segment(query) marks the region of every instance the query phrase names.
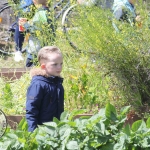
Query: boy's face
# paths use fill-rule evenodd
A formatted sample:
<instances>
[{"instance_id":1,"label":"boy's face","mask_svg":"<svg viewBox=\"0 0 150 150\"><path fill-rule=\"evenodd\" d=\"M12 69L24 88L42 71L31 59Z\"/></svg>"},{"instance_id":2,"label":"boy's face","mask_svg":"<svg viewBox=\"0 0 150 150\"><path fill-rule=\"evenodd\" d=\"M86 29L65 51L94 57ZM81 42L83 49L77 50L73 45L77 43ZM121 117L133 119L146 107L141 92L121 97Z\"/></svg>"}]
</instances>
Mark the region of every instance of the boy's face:
<instances>
[{"instance_id":1,"label":"boy's face","mask_svg":"<svg viewBox=\"0 0 150 150\"><path fill-rule=\"evenodd\" d=\"M44 62L41 66L42 70L43 68L49 76L60 76L61 70L62 72L63 59L62 55L58 53L53 53L49 54L48 58L50 59L45 63Z\"/></svg>"}]
</instances>

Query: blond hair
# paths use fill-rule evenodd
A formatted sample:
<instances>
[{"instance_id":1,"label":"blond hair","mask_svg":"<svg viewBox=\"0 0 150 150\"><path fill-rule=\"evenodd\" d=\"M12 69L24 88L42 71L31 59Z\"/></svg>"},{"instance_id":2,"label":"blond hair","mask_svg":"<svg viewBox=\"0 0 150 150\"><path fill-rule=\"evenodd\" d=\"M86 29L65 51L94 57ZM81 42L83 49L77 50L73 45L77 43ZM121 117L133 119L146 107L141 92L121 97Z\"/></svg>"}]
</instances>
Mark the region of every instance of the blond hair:
<instances>
[{"instance_id":1,"label":"blond hair","mask_svg":"<svg viewBox=\"0 0 150 150\"><path fill-rule=\"evenodd\" d=\"M38 60L40 64L49 60L48 57L49 55L47 54L53 53L57 53L62 55L62 54L59 48L55 46L46 46L42 48L41 48L39 52L38 53Z\"/></svg>"}]
</instances>

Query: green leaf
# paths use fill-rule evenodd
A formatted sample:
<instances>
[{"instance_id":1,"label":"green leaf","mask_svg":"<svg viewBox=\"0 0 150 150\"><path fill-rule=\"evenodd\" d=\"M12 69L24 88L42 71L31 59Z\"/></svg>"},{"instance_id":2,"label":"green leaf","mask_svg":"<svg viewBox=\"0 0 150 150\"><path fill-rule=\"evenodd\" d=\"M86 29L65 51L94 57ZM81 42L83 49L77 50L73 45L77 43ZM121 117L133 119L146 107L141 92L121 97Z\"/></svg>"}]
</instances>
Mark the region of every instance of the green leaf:
<instances>
[{"instance_id":1,"label":"green leaf","mask_svg":"<svg viewBox=\"0 0 150 150\"><path fill-rule=\"evenodd\" d=\"M113 143L112 143L107 143L106 145L102 146L101 150L115 150L113 149L114 145Z\"/></svg>"},{"instance_id":2,"label":"green leaf","mask_svg":"<svg viewBox=\"0 0 150 150\"><path fill-rule=\"evenodd\" d=\"M117 142L114 146L114 150L121 150L125 149L127 136L126 134L122 134L124 135L120 135L120 137L117 137L120 139L117 139Z\"/></svg>"},{"instance_id":3,"label":"green leaf","mask_svg":"<svg viewBox=\"0 0 150 150\"><path fill-rule=\"evenodd\" d=\"M46 127L45 125L44 130L45 133L51 135L49 136L54 136L55 132L55 128L52 126L50 126Z\"/></svg>"},{"instance_id":4,"label":"green leaf","mask_svg":"<svg viewBox=\"0 0 150 150\"><path fill-rule=\"evenodd\" d=\"M124 129L124 131L123 129L124 133L128 135L129 137L131 134L130 126L131 125L127 124Z\"/></svg>"},{"instance_id":5,"label":"green leaf","mask_svg":"<svg viewBox=\"0 0 150 150\"><path fill-rule=\"evenodd\" d=\"M60 121L56 118L54 116L53 121L54 122L58 125Z\"/></svg>"},{"instance_id":6,"label":"green leaf","mask_svg":"<svg viewBox=\"0 0 150 150\"><path fill-rule=\"evenodd\" d=\"M69 141L66 146L68 150L78 150L79 148L78 142L76 141Z\"/></svg>"},{"instance_id":7,"label":"green leaf","mask_svg":"<svg viewBox=\"0 0 150 150\"><path fill-rule=\"evenodd\" d=\"M63 126L67 123L63 122L58 122L60 123L56 126L59 128L62 126Z\"/></svg>"},{"instance_id":8,"label":"green leaf","mask_svg":"<svg viewBox=\"0 0 150 150\"><path fill-rule=\"evenodd\" d=\"M100 116L105 117L105 108L101 108L99 112L98 113Z\"/></svg>"},{"instance_id":9,"label":"green leaf","mask_svg":"<svg viewBox=\"0 0 150 150\"><path fill-rule=\"evenodd\" d=\"M133 132L136 132L140 127L142 123L142 120L139 120L133 123L131 128Z\"/></svg>"},{"instance_id":10,"label":"green leaf","mask_svg":"<svg viewBox=\"0 0 150 150\"><path fill-rule=\"evenodd\" d=\"M39 143L44 140L43 136L38 134L37 136L36 134L36 139L38 143L39 141Z\"/></svg>"},{"instance_id":11,"label":"green leaf","mask_svg":"<svg viewBox=\"0 0 150 150\"><path fill-rule=\"evenodd\" d=\"M58 143L51 141L46 141L46 144L49 145L50 145L54 148L58 147Z\"/></svg>"},{"instance_id":12,"label":"green leaf","mask_svg":"<svg viewBox=\"0 0 150 150\"><path fill-rule=\"evenodd\" d=\"M129 111L130 107L131 106L126 106L122 108L121 109L120 114L123 115L124 115Z\"/></svg>"},{"instance_id":13,"label":"green leaf","mask_svg":"<svg viewBox=\"0 0 150 150\"><path fill-rule=\"evenodd\" d=\"M1 143L0 141L0 150L9 150L10 149L11 141L10 139L9 141L5 141Z\"/></svg>"},{"instance_id":14,"label":"green leaf","mask_svg":"<svg viewBox=\"0 0 150 150\"><path fill-rule=\"evenodd\" d=\"M65 111L61 114L60 119L61 121L65 121L68 120L68 115L70 114L66 111Z\"/></svg>"},{"instance_id":15,"label":"green leaf","mask_svg":"<svg viewBox=\"0 0 150 150\"><path fill-rule=\"evenodd\" d=\"M115 107L109 103L106 105L105 113L106 117L110 120L115 121L117 120L116 111Z\"/></svg>"},{"instance_id":16,"label":"green leaf","mask_svg":"<svg viewBox=\"0 0 150 150\"><path fill-rule=\"evenodd\" d=\"M64 126L62 127L61 127L59 131L61 141L62 140L63 140L70 135L72 129L70 128L68 127L70 126Z\"/></svg>"},{"instance_id":17,"label":"green leaf","mask_svg":"<svg viewBox=\"0 0 150 150\"><path fill-rule=\"evenodd\" d=\"M58 125L54 122L46 122L42 124L44 125L56 128L57 126Z\"/></svg>"},{"instance_id":18,"label":"green leaf","mask_svg":"<svg viewBox=\"0 0 150 150\"><path fill-rule=\"evenodd\" d=\"M10 138L14 140L15 138L17 140L18 139L17 135L12 133L9 133L6 135Z\"/></svg>"},{"instance_id":19,"label":"green leaf","mask_svg":"<svg viewBox=\"0 0 150 150\"><path fill-rule=\"evenodd\" d=\"M24 116L19 123L17 129L22 129L23 124L26 123L26 120Z\"/></svg>"},{"instance_id":20,"label":"green leaf","mask_svg":"<svg viewBox=\"0 0 150 150\"><path fill-rule=\"evenodd\" d=\"M149 117L146 122L147 128L150 128L150 117Z\"/></svg>"},{"instance_id":21,"label":"green leaf","mask_svg":"<svg viewBox=\"0 0 150 150\"><path fill-rule=\"evenodd\" d=\"M75 122L69 121L68 124L69 126L74 127L76 126L76 123Z\"/></svg>"},{"instance_id":22,"label":"green leaf","mask_svg":"<svg viewBox=\"0 0 150 150\"><path fill-rule=\"evenodd\" d=\"M82 114L86 111L82 109L78 109L80 110L73 110L68 119L69 121L70 119L70 121L74 119L75 116Z\"/></svg>"},{"instance_id":23,"label":"green leaf","mask_svg":"<svg viewBox=\"0 0 150 150\"><path fill-rule=\"evenodd\" d=\"M29 130L28 129L28 125L26 121L24 121L22 126L22 130L25 131Z\"/></svg>"},{"instance_id":24,"label":"green leaf","mask_svg":"<svg viewBox=\"0 0 150 150\"><path fill-rule=\"evenodd\" d=\"M100 123L97 123L95 127L97 130L98 131L99 130L103 135L105 132L105 124L102 122L98 122Z\"/></svg>"}]
</instances>

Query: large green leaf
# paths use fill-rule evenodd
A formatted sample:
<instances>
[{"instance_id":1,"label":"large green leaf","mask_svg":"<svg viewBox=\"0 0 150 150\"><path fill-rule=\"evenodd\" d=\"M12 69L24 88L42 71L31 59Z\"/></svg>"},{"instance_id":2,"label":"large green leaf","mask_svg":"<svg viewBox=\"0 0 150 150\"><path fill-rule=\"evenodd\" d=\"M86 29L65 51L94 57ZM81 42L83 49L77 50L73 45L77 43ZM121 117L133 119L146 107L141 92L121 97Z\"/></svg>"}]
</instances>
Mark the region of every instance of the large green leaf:
<instances>
[{"instance_id":1,"label":"large green leaf","mask_svg":"<svg viewBox=\"0 0 150 150\"><path fill-rule=\"evenodd\" d=\"M105 118L105 108L101 108L98 113L101 117L102 115L102 118Z\"/></svg>"},{"instance_id":2,"label":"large green leaf","mask_svg":"<svg viewBox=\"0 0 150 150\"><path fill-rule=\"evenodd\" d=\"M17 129L22 129L23 124L26 123L26 120L24 116L19 123Z\"/></svg>"},{"instance_id":3,"label":"large green leaf","mask_svg":"<svg viewBox=\"0 0 150 150\"><path fill-rule=\"evenodd\" d=\"M55 117L53 118L53 122L54 122L58 125L60 121Z\"/></svg>"},{"instance_id":4,"label":"large green leaf","mask_svg":"<svg viewBox=\"0 0 150 150\"><path fill-rule=\"evenodd\" d=\"M117 120L117 116L115 107L109 103L106 105L105 113L106 117L110 120L112 121L116 121Z\"/></svg>"},{"instance_id":5,"label":"large green leaf","mask_svg":"<svg viewBox=\"0 0 150 150\"><path fill-rule=\"evenodd\" d=\"M79 150L79 146L77 141L69 141L66 146L68 150Z\"/></svg>"},{"instance_id":6,"label":"large green leaf","mask_svg":"<svg viewBox=\"0 0 150 150\"><path fill-rule=\"evenodd\" d=\"M102 133L103 134L104 134L106 129L105 128L105 124L102 122L100 122L96 124L94 129L97 131Z\"/></svg>"},{"instance_id":7,"label":"large green leaf","mask_svg":"<svg viewBox=\"0 0 150 150\"><path fill-rule=\"evenodd\" d=\"M142 120L139 120L133 123L131 128L133 132L136 132L140 127L142 123Z\"/></svg>"},{"instance_id":8,"label":"large green leaf","mask_svg":"<svg viewBox=\"0 0 150 150\"><path fill-rule=\"evenodd\" d=\"M129 137L131 133L130 126L128 123L123 130L125 134L127 134Z\"/></svg>"},{"instance_id":9,"label":"large green leaf","mask_svg":"<svg viewBox=\"0 0 150 150\"><path fill-rule=\"evenodd\" d=\"M68 120L74 120L74 117L81 114L85 113L86 110L80 109L78 110L73 110L69 116Z\"/></svg>"},{"instance_id":10,"label":"large green leaf","mask_svg":"<svg viewBox=\"0 0 150 150\"><path fill-rule=\"evenodd\" d=\"M115 150L113 149L114 145L113 143L112 143L107 143L106 145L102 146L101 150Z\"/></svg>"},{"instance_id":11,"label":"large green leaf","mask_svg":"<svg viewBox=\"0 0 150 150\"><path fill-rule=\"evenodd\" d=\"M72 129L67 125L63 125L65 126L62 126L59 130L60 139L63 140L70 135Z\"/></svg>"},{"instance_id":12,"label":"large green leaf","mask_svg":"<svg viewBox=\"0 0 150 150\"><path fill-rule=\"evenodd\" d=\"M43 136L38 134L36 137L37 142L39 142L39 143L44 140L44 137Z\"/></svg>"},{"instance_id":13,"label":"large green leaf","mask_svg":"<svg viewBox=\"0 0 150 150\"><path fill-rule=\"evenodd\" d=\"M57 126L58 125L54 122L46 122L42 124L44 124L44 125L56 128Z\"/></svg>"},{"instance_id":14,"label":"large green leaf","mask_svg":"<svg viewBox=\"0 0 150 150\"><path fill-rule=\"evenodd\" d=\"M69 119L68 118L69 112L65 111L61 114L60 119L61 121L65 121Z\"/></svg>"},{"instance_id":15,"label":"large green leaf","mask_svg":"<svg viewBox=\"0 0 150 150\"><path fill-rule=\"evenodd\" d=\"M9 141L0 142L0 150L9 150L10 149L11 141L12 140L7 140Z\"/></svg>"},{"instance_id":16,"label":"large green leaf","mask_svg":"<svg viewBox=\"0 0 150 150\"><path fill-rule=\"evenodd\" d=\"M146 122L147 128L150 128L150 117L149 117Z\"/></svg>"},{"instance_id":17,"label":"large green leaf","mask_svg":"<svg viewBox=\"0 0 150 150\"><path fill-rule=\"evenodd\" d=\"M15 138L17 141L18 137L17 135L12 133L8 133L7 136L8 137L14 140Z\"/></svg>"},{"instance_id":18,"label":"large green leaf","mask_svg":"<svg viewBox=\"0 0 150 150\"><path fill-rule=\"evenodd\" d=\"M43 131L51 136L54 136L55 132L55 128L52 126L47 126L49 127L45 127L44 126Z\"/></svg>"},{"instance_id":19,"label":"large green leaf","mask_svg":"<svg viewBox=\"0 0 150 150\"><path fill-rule=\"evenodd\" d=\"M120 114L123 115L124 115L129 111L130 107L131 106L126 106L122 108L121 109Z\"/></svg>"}]
</instances>

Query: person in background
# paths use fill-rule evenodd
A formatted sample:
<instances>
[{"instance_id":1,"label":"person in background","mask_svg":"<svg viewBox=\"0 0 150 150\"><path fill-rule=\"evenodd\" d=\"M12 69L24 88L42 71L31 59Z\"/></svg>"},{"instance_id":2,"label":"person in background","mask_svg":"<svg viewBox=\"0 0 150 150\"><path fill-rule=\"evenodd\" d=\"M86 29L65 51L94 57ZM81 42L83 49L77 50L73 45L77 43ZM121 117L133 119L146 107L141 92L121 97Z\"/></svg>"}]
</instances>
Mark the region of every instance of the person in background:
<instances>
[{"instance_id":1,"label":"person in background","mask_svg":"<svg viewBox=\"0 0 150 150\"><path fill-rule=\"evenodd\" d=\"M113 6L112 8L114 17L118 20L121 21L125 21L131 24L132 26L137 20L137 22L141 22L139 21L141 20L139 15L136 14L135 7L136 0L114 0Z\"/></svg>"},{"instance_id":2,"label":"person in background","mask_svg":"<svg viewBox=\"0 0 150 150\"><path fill-rule=\"evenodd\" d=\"M15 34L14 38L15 44L15 54L14 59L17 63L18 62L23 60L22 53L22 48L25 36L25 33L21 31L19 31L19 27L18 23L16 27L15 30ZM23 13L27 14L25 13L30 13L30 6L33 6L33 1L31 0L20 0L19 9L23 11L21 14L19 13L18 17L17 18L17 23L18 21L18 19L23 16L21 15Z\"/></svg>"},{"instance_id":3,"label":"person in background","mask_svg":"<svg viewBox=\"0 0 150 150\"><path fill-rule=\"evenodd\" d=\"M33 18L28 21L26 20L28 19L23 18L18 22L23 25L27 32L29 32L30 36L29 37L28 44L26 47L27 52L26 67L31 67L36 64L37 53L42 46L47 45L50 43L52 46L55 39L55 29L54 20L52 16L49 16L52 14L49 9L47 5L47 0L33 0L33 2L35 6L37 9L36 13L34 14Z\"/></svg>"},{"instance_id":4,"label":"person in background","mask_svg":"<svg viewBox=\"0 0 150 150\"><path fill-rule=\"evenodd\" d=\"M60 75L62 70L63 61L63 57L61 52L59 48L55 46L44 46L38 53L38 61L40 64L40 68L31 69L30 75L31 73L32 79L30 85L28 88L26 98L26 118L28 125L28 131L31 132L35 130L38 126L38 125L42 125L42 123L49 122L53 120L53 116L59 119L61 114L64 110L64 89L62 83L63 83L63 79Z\"/></svg>"},{"instance_id":5,"label":"person in background","mask_svg":"<svg viewBox=\"0 0 150 150\"><path fill-rule=\"evenodd\" d=\"M101 1L99 0L77 0L77 3L81 5L88 6L100 6L101 8L105 8L110 9L112 5L112 0Z\"/></svg>"}]
</instances>

